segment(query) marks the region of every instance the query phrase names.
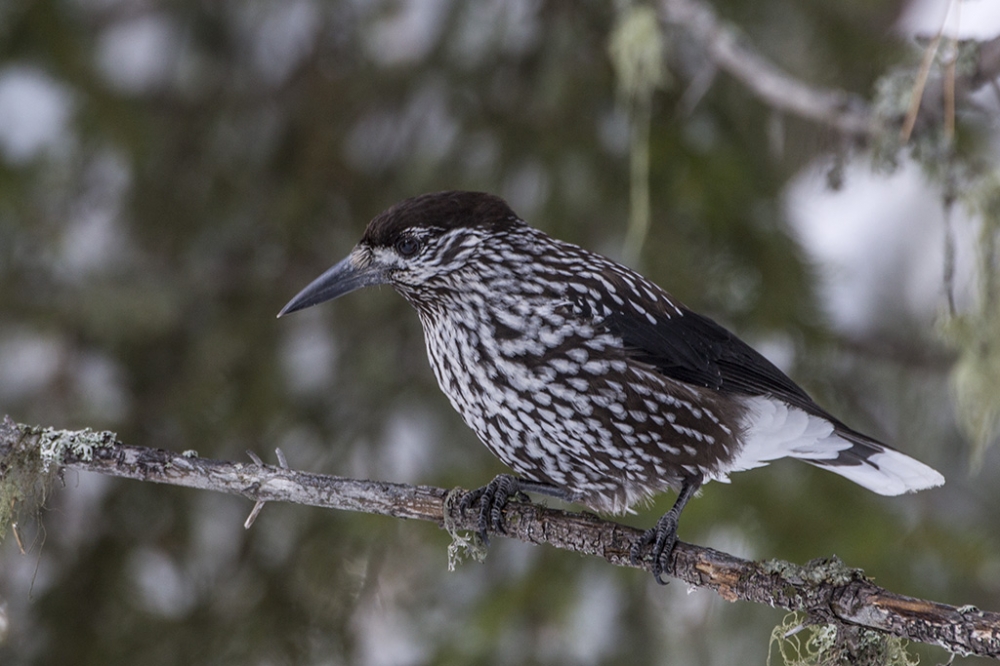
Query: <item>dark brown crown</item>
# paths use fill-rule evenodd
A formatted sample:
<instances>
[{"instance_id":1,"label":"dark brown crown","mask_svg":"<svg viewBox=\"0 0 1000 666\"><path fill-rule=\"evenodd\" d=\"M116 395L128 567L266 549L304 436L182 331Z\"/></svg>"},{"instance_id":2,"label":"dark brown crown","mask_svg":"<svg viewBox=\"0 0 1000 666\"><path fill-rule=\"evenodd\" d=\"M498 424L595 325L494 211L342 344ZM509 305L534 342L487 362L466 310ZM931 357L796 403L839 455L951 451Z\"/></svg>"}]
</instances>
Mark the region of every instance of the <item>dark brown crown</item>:
<instances>
[{"instance_id":1,"label":"dark brown crown","mask_svg":"<svg viewBox=\"0 0 1000 666\"><path fill-rule=\"evenodd\" d=\"M390 246L403 230L420 227L444 230L460 227L477 227L492 231L499 231L518 223L518 217L502 198L487 193L463 191L444 191L417 196L400 202L375 217L369 224L361 242L373 246Z\"/></svg>"}]
</instances>

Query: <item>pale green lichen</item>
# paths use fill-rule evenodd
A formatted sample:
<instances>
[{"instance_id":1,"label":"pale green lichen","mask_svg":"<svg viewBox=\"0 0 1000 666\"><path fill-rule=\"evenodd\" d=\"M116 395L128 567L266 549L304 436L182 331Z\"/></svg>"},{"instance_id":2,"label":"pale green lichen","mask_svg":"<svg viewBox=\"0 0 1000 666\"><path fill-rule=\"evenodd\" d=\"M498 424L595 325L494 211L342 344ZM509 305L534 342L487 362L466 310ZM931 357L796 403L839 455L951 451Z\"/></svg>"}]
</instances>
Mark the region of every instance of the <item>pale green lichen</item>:
<instances>
[{"instance_id":1,"label":"pale green lichen","mask_svg":"<svg viewBox=\"0 0 1000 666\"><path fill-rule=\"evenodd\" d=\"M823 625L807 625L804 613L789 613L779 625L772 630L766 664L771 666L775 647L784 666L917 666L920 657L907 652L908 641L875 630L829 624ZM849 636L843 636L840 632L848 632Z\"/></svg>"},{"instance_id":2,"label":"pale green lichen","mask_svg":"<svg viewBox=\"0 0 1000 666\"><path fill-rule=\"evenodd\" d=\"M649 170L650 133L653 94L657 89L665 87L669 83L664 54L666 45L663 31L660 27L656 10L649 5L622 5L609 39L609 52L621 96L627 103L631 128L630 149L630 214L623 255L630 262L637 261L648 231L650 220Z\"/></svg>"},{"instance_id":3,"label":"pale green lichen","mask_svg":"<svg viewBox=\"0 0 1000 666\"><path fill-rule=\"evenodd\" d=\"M931 44L922 44L920 49L914 51L914 59L910 65L896 68L876 81L872 108L880 131L874 134L872 144L872 162L876 170L892 173L899 165L899 154L904 145L908 148L910 156L939 180L945 176L941 169L950 168L953 162L950 158L954 150L954 137L945 128L945 119L926 124L918 131L906 137L905 145L900 131L904 121L913 111L913 95L926 95L928 88L944 86L940 81L949 76L948 70L954 62L954 74L961 79L974 76L980 64L980 43L975 40L965 40L957 42L944 41L935 46L930 71L921 71L922 64L915 56L925 56Z\"/></svg>"},{"instance_id":4,"label":"pale green lichen","mask_svg":"<svg viewBox=\"0 0 1000 666\"><path fill-rule=\"evenodd\" d=\"M801 566L780 560L769 560L761 563L761 569L767 573L776 574L793 583L804 582L816 584L845 585L852 581L865 578L863 570L850 567L837 557L833 556L828 558L817 558Z\"/></svg>"},{"instance_id":5,"label":"pale green lichen","mask_svg":"<svg viewBox=\"0 0 1000 666\"><path fill-rule=\"evenodd\" d=\"M465 492L463 488L454 488L449 492L444 501L443 520L444 528L452 538L447 550L448 558L448 571L453 572L467 557L479 562L484 562L488 550L480 541L479 537L475 534L471 537L461 534L451 518L454 504L464 496Z\"/></svg>"},{"instance_id":6,"label":"pale green lichen","mask_svg":"<svg viewBox=\"0 0 1000 666\"><path fill-rule=\"evenodd\" d=\"M978 265L975 302L962 313L943 317L938 328L939 334L958 354L950 376L955 402L958 424L972 445L972 469L978 469L983 455L1000 433L1000 298L1000 172L994 171L966 190L962 197L963 203L981 222L979 242L976 249Z\"/></svg>"},{"instance_id":7,"label":"pale green lichen","mask_svg":"<svg viewBox=\"0 0 1000 666\"><path fill-rule=\"evenodd\" d=\"M6 534L8 528L20 513L34 513L43 502L49 488L66 456L70 455L83 460L92 460L95 449L114 445L116 438L114 432L94 432L90 430L72 431L26 426L5 418L1 426L5 446L0 463L0 539Z\"/></svg>"},{"instance_id":8,"label":"pale green lichen","mask_svg":"<svg viewBox=\"0 0 1000 666\"><path fill-rule=\"evenodd\" d=\"M974 109L966 109L962 117L968 119L952 131L936 107L928 110L927 121L918 125L904 143L900 133L903 121L912 111L913 95L926 93L928 88L920 84L921 72L916 61L909 67L896 69L876 82L873 108L880 131L873 137L871 154L874 168L891 172L900 163L903 152L921 167L931 180L942 184L942 202L948 226L953 203L960 203L980 227L980 237L975 249L977 257L976 290L973 303L957 313L953 291L954 250L950 227L945 229L947 239L944 273L949 307L938 328L939 336L958 353L950 378L955 402L957 423L972 445L972 469L979 469L985 450L1000 437L1000 171L992 154L976 147ZM980 44L973 39L955 42L944 40L939 44L928 42L921 49L936 48L927 84L936 81L939 86L952 62L958 78L974 76L981 60Z\"/></svg>"},{"instance_id":9,"label":"pale green lichen","mask_svg":"<svg viewBox=\"0 0 1000 666\"><path fill-rule=\"evenodd\" d=\"M656 10L652 7L641 5L631 5L621 10L609 40L609 54L613 64L620 93L628 99L648 97L655 90L664 86L668 81L664 55L665 49L664 33L659 24Z\"/></svg>"},{"instance_id":10,"label":"pale green lichen","mask_svg":"<svg viewBox=\"0 0 1000 666\"><path fill-rule=\"evenodd\" d=\"M83 461L89 461L93 459L93 453L95 449L113 446L116 439L116 434L109 431L102 431L96 432L88 428L78 431L58 430L51 428L44 428L37 432L39 453L42 464L42 472L47 473L53 465L60 465L67 453Z\"/></svg>"}]
</instances>

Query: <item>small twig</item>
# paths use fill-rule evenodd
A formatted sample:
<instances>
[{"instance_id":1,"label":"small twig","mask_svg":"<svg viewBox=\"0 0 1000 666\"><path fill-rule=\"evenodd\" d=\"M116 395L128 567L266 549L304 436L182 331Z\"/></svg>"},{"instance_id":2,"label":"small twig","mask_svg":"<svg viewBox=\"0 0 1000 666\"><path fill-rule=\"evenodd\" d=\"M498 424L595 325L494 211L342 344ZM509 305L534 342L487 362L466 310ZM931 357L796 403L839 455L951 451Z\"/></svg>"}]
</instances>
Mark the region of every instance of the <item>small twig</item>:
<instances>
[{"instance_id":1,"label":"small twig","mask_svg":"<svg viewBox=\"0 0 1000 666\"><path fill-rule=\"evenodd\" d=\"M15 538L16 543L21 554L25 556L26 552L19 531L17 522L14 522L10 525Z\"/></svg>"},{"instance_id":2,"label":"small twig","mask_svg":"<svg viewBox=\"0 0 1000 666\"><path fill-rule=\"evenodd\" d=\"M949 2L949 10L953 5L955 14L955 28L954 35L949 38L949 54L945 68L944 92L945 122L944 127L946 139L950 146L955 134L956 116L956 88L957 82L956 73L959 54L959 42L957 36L961 20L961 2Z\"/></svg>"},{"instance_id":3,"label":"small twig","mask_svg":"<svg viewBox=\"0 0 1000 666\"><path fill-rule=\"evenodd\" d=\"M250 513L244 523L244 529L249 530L253 525L264 506L266 502L258 499L255 503ZM264 465L263 461L256 453L251 450L247 450L246 453L256 465L263 467Z\"/></svg>"},{"instance_id":4,"label":"small twig","mask_svg":"<svg viewBox=\"0 0 1000 666\"><path fill-rule=\"evenodd\" d=\"M953 216L954 205L957 198L956 186L953 165L949 164L946 180L945 195L943 199L944 234L944 255L943 280L950 317L955 317L957 313L955 294L956 247Z\"/></svg>"},{"instance_id":5,"label":"small twig","mask_svg":"<svg viewBox=\"0 0 1000 666\"><path fill-rule=\"evenodd\" d=\"M254 505L249 515L243 525L246 530L250 529L256 520L257 517L266 503L264 500L258 500Z\"/></svg>"},{"instance_id":6,"label":"small twig","mask_svg":"<svg viewBox=\"0 0 1000 666\"><path fill-rule=\"evenodd\" d=\"M718 68L714 62L707 61L697 72L688 84L677 105L677 112L680 117L689 117L712 86L718 72Z\"/></svg>"},{"instance_id":7,"label":"small twig","mask_svg":"<svg viewBox=\"0 0 1000 666\"><path fill-rule=\"evenodd\" d=\"M950 48L949 53L944 69L944 85L943 92L944 114L944 133L946 141L950 144L955 134L956 116L956 74L958 55L958 47L957 40L949 39Z\"/></svg>"},{"instance_id":8,"label":"small twig","mask_svg":"<svg viewBox=\"0 0 1000 666\"><path fill-rule=\"evenodd\" d=\"M266 503L264 500L257 500L251 512L244 523L244 528L248 530L253 525L262 509ZM287 461L283 452L280 448L276 448L275 453L281 469L288 470L289 468ZM258 466L264 466L262 459L253 452L248 450L247 453Z\"/></svg>"},{"instance_id":9,"label":"small twig","mask_svg":"<svg viewBox=\"0 0 1000 666\"><path fill-rule=\"evenodd\" d=\"M924 90L941 38L941 33L938 33L925 50L924 55L911 94L910 105L900 132L900 141L905 144L909 139L914 128L921 104Z\"/></svg>"}]
</instances>

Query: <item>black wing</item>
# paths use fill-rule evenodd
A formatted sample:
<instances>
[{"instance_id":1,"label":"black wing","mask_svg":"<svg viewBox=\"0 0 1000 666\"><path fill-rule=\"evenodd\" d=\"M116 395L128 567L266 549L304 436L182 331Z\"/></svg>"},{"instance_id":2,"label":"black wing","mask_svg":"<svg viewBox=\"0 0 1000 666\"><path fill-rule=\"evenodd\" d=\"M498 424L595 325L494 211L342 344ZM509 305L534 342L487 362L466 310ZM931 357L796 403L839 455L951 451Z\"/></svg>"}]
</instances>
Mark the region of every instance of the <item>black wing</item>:
<instances>
[{"instance_id":1,"label":"black wing","mask_svg":"<svg viewBox=\"0 0 1000 666\"><path fill-rule=\"evenodd\" d=\"M602 323L613 334L620 337L636 359L653 366L672 379L724 392L774 397L812 413L830 418L804 391L772 363L736 336L712 320L682 307L670 312L654 312L655 324L644 314L632 312L627 305L606 316Z\"/></svg>"}]
</instances>

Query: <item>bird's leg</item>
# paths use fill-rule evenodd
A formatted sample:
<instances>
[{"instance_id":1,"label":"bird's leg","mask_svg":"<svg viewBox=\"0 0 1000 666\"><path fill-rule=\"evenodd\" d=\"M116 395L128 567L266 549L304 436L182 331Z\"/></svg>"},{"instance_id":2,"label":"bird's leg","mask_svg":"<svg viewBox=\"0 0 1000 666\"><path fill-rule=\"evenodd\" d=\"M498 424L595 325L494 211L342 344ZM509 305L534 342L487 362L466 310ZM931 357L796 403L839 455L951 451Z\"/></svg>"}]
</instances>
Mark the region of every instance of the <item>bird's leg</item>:
<instances>
[{"instance_id":1,"label":"bird's leg","mask_svg":"<svg viewBox=\"0 0 1000 666\"><path fill-rule=\"evenodd\" d=\"M521 479L508 474L499 474L486 486L471 491L464 496L459 506L463 513L478 501L480 506L477 528L478 534L485 545L489 544L488 532L490 528L497 533L505 534L502 511L511 497L523 501L530 501L523 491L537 492L568 501L572 501L565 491L551 484Z\"/></svg>"},{"instance_id":2,"label":"bird's leg","mask_svg":"<svg viewBox=\"0 0 1000 666\"><path fill-rule=\"evenodd\" d=\"M685 506L703 484L703 475L696 475L684 479L678 496L672 508L658 520L655 527L647 530L642 537L634 542L630 550L630 560L633 565L638 565L641 558L641 551L646 546L652 544L652 572L656 581L662 585L666 584L661 577L667 562L677 541L677 533L679 517Z\"/></svg>"}]
</instances>

